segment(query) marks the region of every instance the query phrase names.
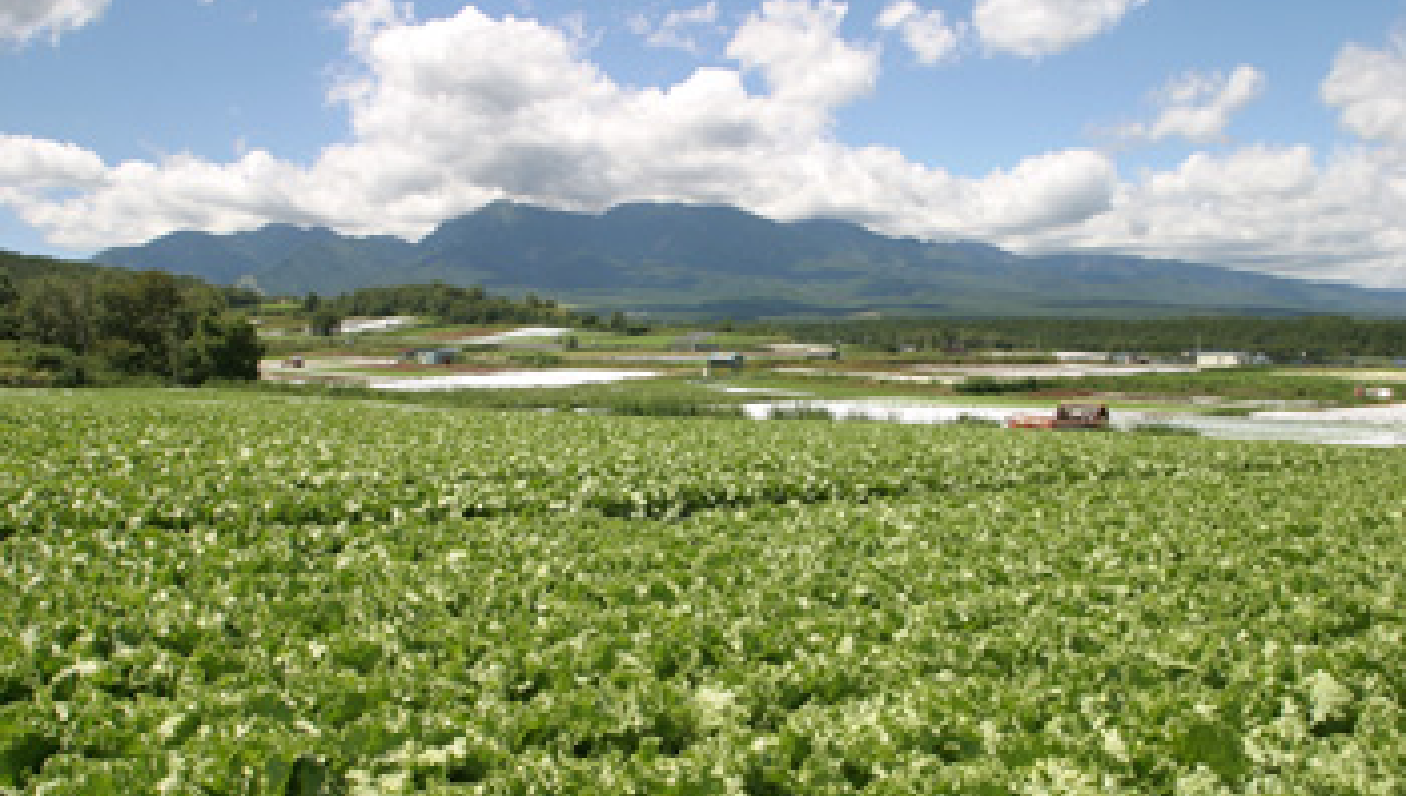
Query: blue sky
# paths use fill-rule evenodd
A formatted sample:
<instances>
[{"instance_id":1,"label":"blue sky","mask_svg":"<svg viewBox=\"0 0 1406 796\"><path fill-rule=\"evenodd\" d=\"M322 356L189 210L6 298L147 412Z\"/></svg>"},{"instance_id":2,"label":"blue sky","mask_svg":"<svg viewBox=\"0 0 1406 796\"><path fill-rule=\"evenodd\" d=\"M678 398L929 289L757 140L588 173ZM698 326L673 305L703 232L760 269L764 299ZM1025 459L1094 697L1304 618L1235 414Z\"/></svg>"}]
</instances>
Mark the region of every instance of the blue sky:
<instances>
[{"instance_id":1,"label":"blue sky","mask_svg":"<svg viewBox=\"0 0 1406 796\"><path fill-rule=\"evenodd\" d=\"M439 222L499 198L588 211L627 201L728 202L774 218L841 217L890 234L979 239L1018 251L1116 251L1377 285L1406 286L1406 3L1399 0L853 0L645 0L594 4L561 0L417 0L0 0L0 241L0 249L79 256L186 228L229 232L276 222L325 225L350 234L424 235Z\"/></svg>"}]
</instances>

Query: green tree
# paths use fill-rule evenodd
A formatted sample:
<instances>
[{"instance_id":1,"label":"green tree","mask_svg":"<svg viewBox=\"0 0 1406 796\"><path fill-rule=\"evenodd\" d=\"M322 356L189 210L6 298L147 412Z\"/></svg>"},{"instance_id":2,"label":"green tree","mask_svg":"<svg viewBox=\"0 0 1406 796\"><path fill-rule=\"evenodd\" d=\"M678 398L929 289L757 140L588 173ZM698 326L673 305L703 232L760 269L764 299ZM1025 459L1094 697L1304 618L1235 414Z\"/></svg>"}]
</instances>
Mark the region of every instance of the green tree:
<instances>
[{"instance_id":1,"label":"green tree","mask_svg":"<svg viewBox=\"0 0 1406 796\"><path fill-rule=\"evenodd\" d=\"M237 316L206 313L197 318L193 335L185 343L183 352L184 366L181 379L187 384L199 384L212 380L258 380L258 366L263 350L255 329L246 319Z\"/></svg>"},{"instance_id":2,"label":"green tree","mask_svg":"<svg viewBox=\"0 0 1406 796\"><path fill-rule=\"evenodd\" d=\"M330 308L322 308L313 313L309 318L308 327L310 335L329 337L335 334L343 319L341 314Z\"/></svg>"},{"instance_id":3,"label":"green tree","mask_svg":"<svg viewBox=\"0 0 1406 796\"><path fill-rule=\"evenodd\" d=\"M0 340L11 340L15 338L18 332L18 317L15 311L20 295L19 291L8 274L0 273Z\"/></svg>"},{"instance_id":4,"label":"green tree","mask_svg":"<svg viewBox=\"0 0 1406 796\"><path fill-rule=\"evenodd\" d=\"M214 305L213 297L189 293L171 274L157 271L145 271L107 283L99 293L99 327L96 337L102 340L107 360L125 372L153 374L174 382L183 383L181 354L182 342L192 336L197 316Z\"/></svg>"}]
</instances>

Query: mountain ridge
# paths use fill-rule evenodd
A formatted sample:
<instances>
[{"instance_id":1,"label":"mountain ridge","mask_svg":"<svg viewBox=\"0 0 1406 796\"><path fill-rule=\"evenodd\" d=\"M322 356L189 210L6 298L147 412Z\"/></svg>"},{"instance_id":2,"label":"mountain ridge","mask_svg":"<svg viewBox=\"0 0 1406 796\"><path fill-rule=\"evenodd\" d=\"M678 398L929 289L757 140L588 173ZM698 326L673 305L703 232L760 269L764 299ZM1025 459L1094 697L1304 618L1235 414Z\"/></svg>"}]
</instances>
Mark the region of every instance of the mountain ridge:
<instances>
[{"instance_id":1,"label":"mountain ridge","mask_svg":"<svg viewBox=\"0 0 1406 796\"><path fill-rule=\"evenodd\" d=\"M272 225L254 231L226 234L175 232L139 246L105 250L93 259L102 264L188 273L218 282L252 282L273 293L338 293L365 286L436 281L513 293L535 292L589 309L623 309L684 317L753 317L771 315L840 315L861 312L966 316L1027 315L1142 317L1175 314L1315 314L1406 315L1406 291L1299 280L1203 264L1098 253L1019 255L976 241L941 242L880 235L851 222L829 219L774 221L727 205L623 204L596 215L507 202L497 202L446 221L415 244L390 236L350 237L327 229Z\"/></svg>"}]
</instances>

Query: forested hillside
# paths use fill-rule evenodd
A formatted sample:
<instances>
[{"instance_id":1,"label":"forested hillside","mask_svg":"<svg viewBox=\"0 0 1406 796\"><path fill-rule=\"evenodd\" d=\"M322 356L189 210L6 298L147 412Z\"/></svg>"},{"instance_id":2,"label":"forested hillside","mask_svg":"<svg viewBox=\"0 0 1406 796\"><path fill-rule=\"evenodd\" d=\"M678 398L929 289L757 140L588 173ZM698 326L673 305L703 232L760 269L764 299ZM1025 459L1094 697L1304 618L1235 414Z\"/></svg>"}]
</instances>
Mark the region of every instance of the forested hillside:
<instances>
[{"instance_id":1,"label":"forested hillside","mask_svg":"<svg viewBox=\"0 0 1406 796\"><path fill-rule=\"evenodd\" d=\"M231 312L231 291L158 271L135 272L61 261L48 258L0 253L0 385L71 386L141 383L194 385L217 379L256 379L261 350L252 325Z\"/></svg>"}]
</instances>

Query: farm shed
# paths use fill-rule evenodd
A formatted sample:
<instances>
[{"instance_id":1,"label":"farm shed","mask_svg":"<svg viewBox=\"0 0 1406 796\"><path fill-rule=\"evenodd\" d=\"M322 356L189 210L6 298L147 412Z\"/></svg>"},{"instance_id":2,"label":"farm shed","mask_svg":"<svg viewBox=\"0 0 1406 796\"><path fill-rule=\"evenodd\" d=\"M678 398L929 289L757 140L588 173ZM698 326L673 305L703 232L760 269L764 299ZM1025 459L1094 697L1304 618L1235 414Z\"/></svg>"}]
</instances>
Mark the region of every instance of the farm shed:
<instances>
[{"instance_id":1,"label":"farm shed","mask_svg":"<svg viewBox=\"0 0 1406 796\"><path fill-rule=\"evenodd\" d=\"M459 353L458 349L450 348L424 348L422 349L413 349L404 353L403 359L425 365L437 365L452 364L455 360Z\"/></svg>"},{"instance_id":2,"label":"farm shed","mask_svg":"<svg viewBox=\"0 0 1406 796\"><path fill-rule=\"evenodd\" d=\"M707 360L707 367L710 372L717 370L724 369L738 371L742 369L745 359L744 355L740 353L728 352L712 353Z\"/></svg>"}]
</instances>

